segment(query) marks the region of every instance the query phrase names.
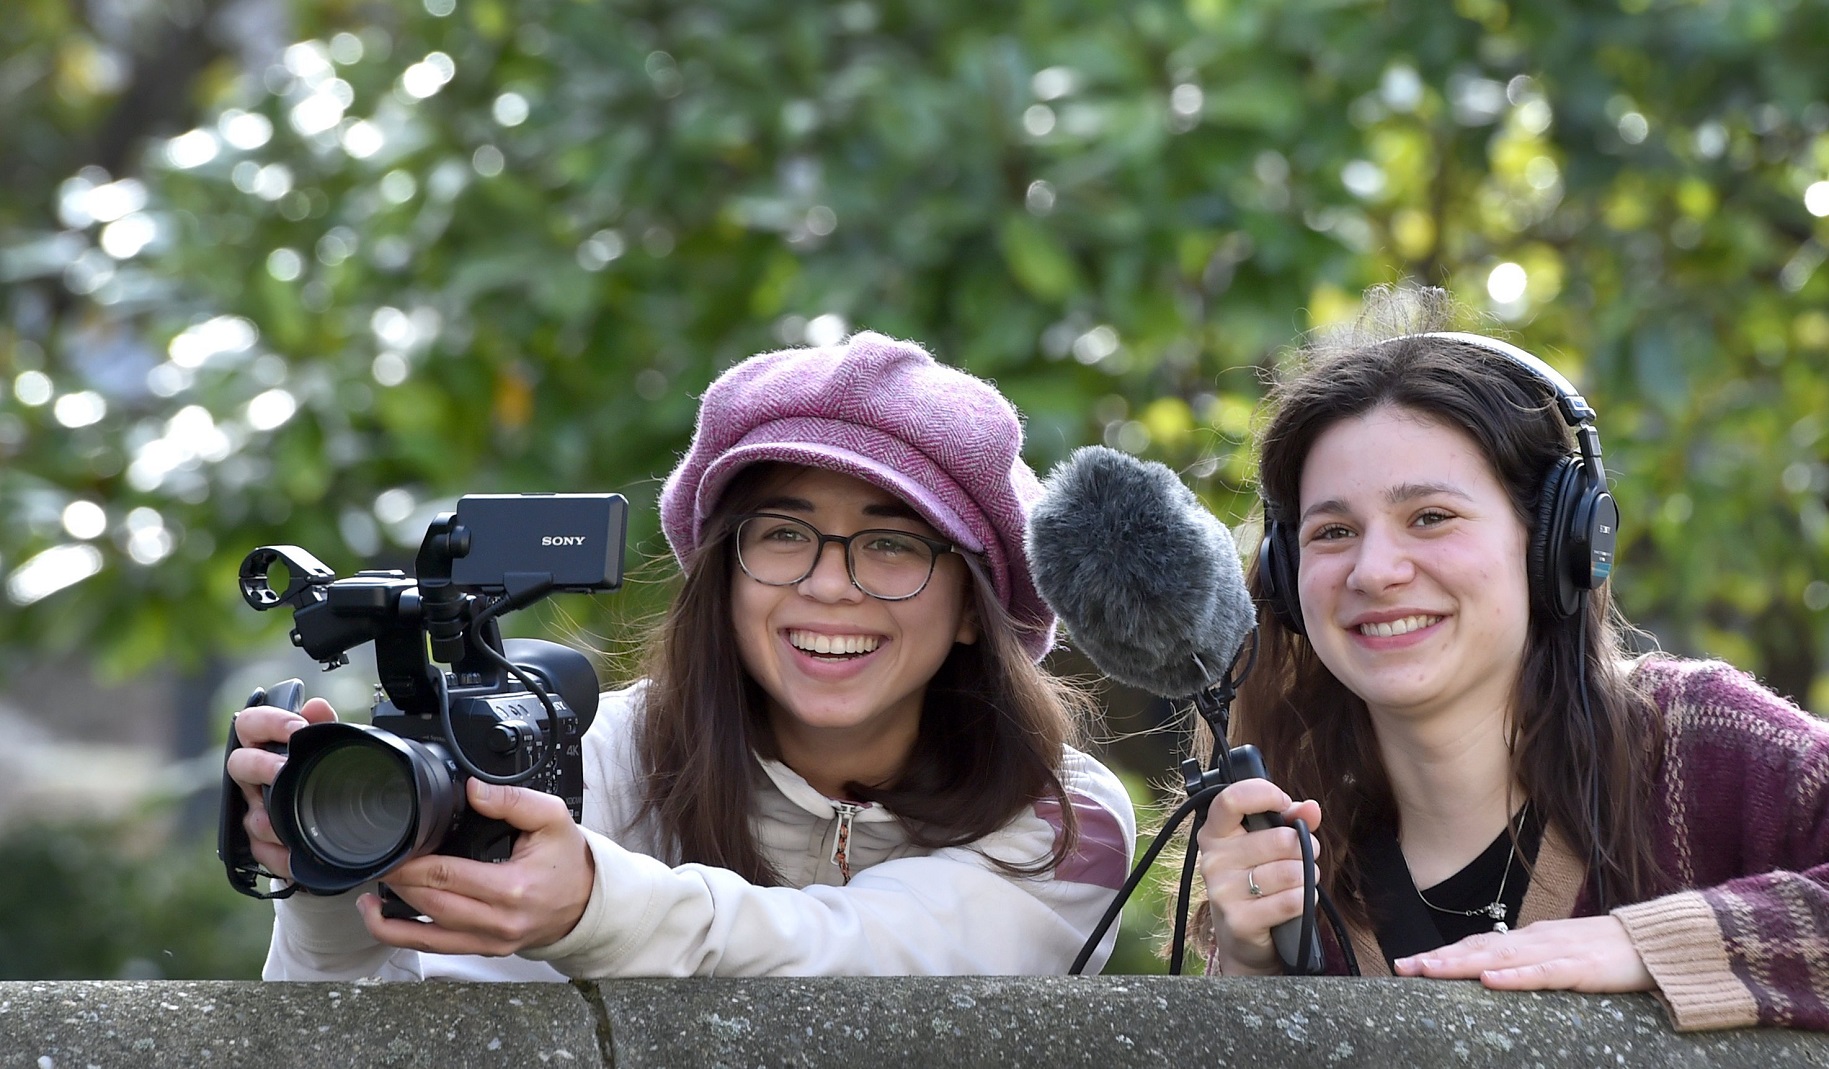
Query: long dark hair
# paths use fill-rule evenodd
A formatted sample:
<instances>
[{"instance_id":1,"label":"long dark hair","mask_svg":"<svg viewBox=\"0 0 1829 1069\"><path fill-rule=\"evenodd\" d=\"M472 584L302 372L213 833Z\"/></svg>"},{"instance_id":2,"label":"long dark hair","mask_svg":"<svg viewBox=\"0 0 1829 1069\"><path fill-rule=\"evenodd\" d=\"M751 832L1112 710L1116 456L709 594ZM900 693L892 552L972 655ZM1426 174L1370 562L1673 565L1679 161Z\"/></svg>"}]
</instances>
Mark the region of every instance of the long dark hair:
<instances>
[{"instance_id":1,"label":"long dark hair","mask_svg":"<svg viewBox=\"0 0 1829 1069\"><path fill-rule=\"evenodd\" d=\"M1527 532L1534 528L1547 477L1573 443L1548 385L1515 361L1476 346L1416 334L1446 328L1453 310L1442 290L1379 289L1368 296L1367 313L1345 338L1310 342L1286 368L1267 398L1272 415L1259 434L1260 490L1269 518L1293 522L1304 464L1317 438L1337 422L1389 405L1415 411L1470 436L1494 470ZM1557 621L1534 605L1521 671L1512 700L1511 770L1530 802L1581 856L1598 860L1611 903L1589 903L1595 908L1648 898L1663 886L1647 816L1663 727L1654 707L1626 676L1625 623L1605 586L1589 594L1581 615ZM1252 588L1260 596L1258 665L1239 691L1233 735L1261 747L1271 776L1295 798L1315 798L1328 816L1321 829L1323 884L1343 910L1364 919L1352 848L1375 826L1397 827L1397 805L1366 705L1323 665L1306 638L1284 628L1262 602L1262 567L1253 569Z\"/></svg>"},{"instance_id":2,"label":"long dark hair","mask_svg":"<svg viewBox=\"0 0 1829 1069\"><path fill-rule=\"evenodd\" d=\"M750 821L755 784L755 754L773 756L776 750L761 690L743 668L732 623L731 579L735 566L732 516L749 510L764 491L773 465L760 464L741 470L724 492L666 616L650 641L644 671L648 681L635 738L644 771L642 816L654 820L678 861L723 866L762 886L782 882L762 852ZM917 737L904 769L888 784L845 784L851 798L881 804L900 820L913 844L932 849L966 844L992 833L1039 800L1057 804L1063 825L1050 854L1031 866L997 863L1019 874L1048 871L1073 851L1078 829L1059 771L1063 747L1076 743L1090 703L1081 691L1031 662L981 565L966 555L979 641L955 645L927 688Z\"/></svg>"}]
</instances>

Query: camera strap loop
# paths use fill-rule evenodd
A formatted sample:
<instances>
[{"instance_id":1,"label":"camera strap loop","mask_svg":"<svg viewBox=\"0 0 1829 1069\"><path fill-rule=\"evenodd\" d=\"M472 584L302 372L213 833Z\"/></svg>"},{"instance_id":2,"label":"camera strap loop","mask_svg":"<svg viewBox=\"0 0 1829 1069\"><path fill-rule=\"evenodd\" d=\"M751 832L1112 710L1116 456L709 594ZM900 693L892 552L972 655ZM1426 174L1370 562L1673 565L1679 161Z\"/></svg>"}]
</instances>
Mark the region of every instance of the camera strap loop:
<instances>
[{"instance_id":1,"label":"camera strap loop","mask_svg":"<svg viewBox=\"0 0 1829 1069\"><path fill-rule=\"evenodd\" d=\"M284 886L272 891L261 891L257 881L262 878L277 880L284 879L261 866L250 868L232 868L228 870L228 878L234 890L249 897L260 900L276 900L288 898L300 890L300 885L295 882L287 881Z\"/></svg>"}]
</instances>

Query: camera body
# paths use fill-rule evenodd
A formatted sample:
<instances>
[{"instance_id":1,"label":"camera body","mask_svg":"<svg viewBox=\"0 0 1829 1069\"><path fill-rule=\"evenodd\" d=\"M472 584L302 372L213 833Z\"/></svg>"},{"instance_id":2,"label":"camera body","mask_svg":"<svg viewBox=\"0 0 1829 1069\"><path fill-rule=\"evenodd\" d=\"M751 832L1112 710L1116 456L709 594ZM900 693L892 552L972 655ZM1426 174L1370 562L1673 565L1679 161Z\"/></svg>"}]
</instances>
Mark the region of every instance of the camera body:
<instances>
[{"instance_id":1,"label":"camera body","mask_svg":"<svg viewBox=\"0 0 1829 1069\"><path fill-rule=\"evenodd\" d=\"M428 528L411 577L397 570L363 571L342 580L308 552L293 546L263 546L249 554L240 568L243 597L257 611L286 606L294 610L293 642L331 669L347 663L347 650L372 640L380 677L369 724L319 723L298 729L283 748L288 760L264 796L276 834L290 850L294 885L316 894L336 894L376 878L410 857L435 852L485 861L505 860L513 849L514 829L468 809L464 784L471 777L540 790L564 799L575 821L583 811L582 739L596 712L599 683L586 655L556 643L499 637L498 618L556 591L613 590L621 585L627 509L620 494L465 496L454 514L441 514ZM252 858L245 829L246 800L225 771L218 853L236 890L261 898L255 879L264 874ZM302 701L302 688L289 682L273 690L295 709ZM274 592L268 576L276 563L291 573L284 592ZM260 690L250 705L277 700ZM239 746L232 727L226 752ZM392 902L393 915L412 915Z\"/></svg>"},{"instance_id":2,"label":"camera body","mask_svg":"<svg viewBox=\"0 0 1829 1069\"><path fill-rule=\"evenodd\" d=\"M471 677L451 688L448 699L451 734L479 768L500 777L527 776L519 785L562 798L575 821L581 819L583 802L582 737L595 714L597 694L593 677L587 697L579 694L577 709L556 684L547 684L553 691L558 723L542 731L543 709L532 693L518 689L512 678L492 679ZM446 751L444 733L435 718L407 713L384 699L372 709L370 728L422 746L439 760L451 782L459 787L467 776L453 754ZM480 819L466 809L455 816L437 851L486 861L505 860L512 846L512 833L504 822ZM511 638L503 643L509 659L540 678L547 663L579 655L564 646ZM543 761L546 748L557 750L553 761Z\"/></svg>"}]
</instances>

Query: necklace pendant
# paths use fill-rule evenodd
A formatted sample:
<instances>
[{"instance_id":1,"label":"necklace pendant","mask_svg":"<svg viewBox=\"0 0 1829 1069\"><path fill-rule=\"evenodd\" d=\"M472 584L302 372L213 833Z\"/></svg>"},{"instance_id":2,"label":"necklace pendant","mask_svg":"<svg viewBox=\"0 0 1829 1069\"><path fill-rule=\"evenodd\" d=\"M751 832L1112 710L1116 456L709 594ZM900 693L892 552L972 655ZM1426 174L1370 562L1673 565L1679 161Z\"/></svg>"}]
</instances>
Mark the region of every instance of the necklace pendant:
<instances>
[{"instance_id":1,"label":"necklace pendant","mask_svg":"<svg viewBox=\"0 0 1829 1069\"><path fill-rule=\"evenodd\" d=\"M1496 901L1486 906L1484 911L1489 918L1494 921L1494 932L1504 932L1509 930L1505 920L1506 914L1506 907L1502 901Z\"/></svg>"}]
</instances>

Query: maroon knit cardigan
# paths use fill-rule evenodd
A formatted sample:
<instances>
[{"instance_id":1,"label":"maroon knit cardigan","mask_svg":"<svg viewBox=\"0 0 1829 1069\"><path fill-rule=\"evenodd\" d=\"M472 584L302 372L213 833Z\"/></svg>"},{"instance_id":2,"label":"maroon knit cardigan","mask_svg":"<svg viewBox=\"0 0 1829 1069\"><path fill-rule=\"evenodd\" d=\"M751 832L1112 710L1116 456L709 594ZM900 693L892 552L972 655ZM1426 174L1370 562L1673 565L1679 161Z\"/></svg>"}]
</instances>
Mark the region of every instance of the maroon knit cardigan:
<instances>
[{"instance_id":1,"label":"maroon knit cardigan","mask_svg":"<svg viewBox=\"0 0 1829 1069\"><path fill-rule=\"evenodd\" d=\"M1650 822L1669 893L1611 910L1625 925L1679 1031L1764 1024L1829 1031L1829 724L1767 690L1743 672L1723 663L1682 660L1654 655L1638 662L1632 676L1664 714L1667 741L1654 780ZM1593 915L1583 864L1554 829L1547 830L1519 922ZM1351 933L1361 968L1366 975L1389 974L1372 932L1357 928ZM1344 959L1328 939L1328 972L1344 973Z\"/></svg>"}]
</instances>

